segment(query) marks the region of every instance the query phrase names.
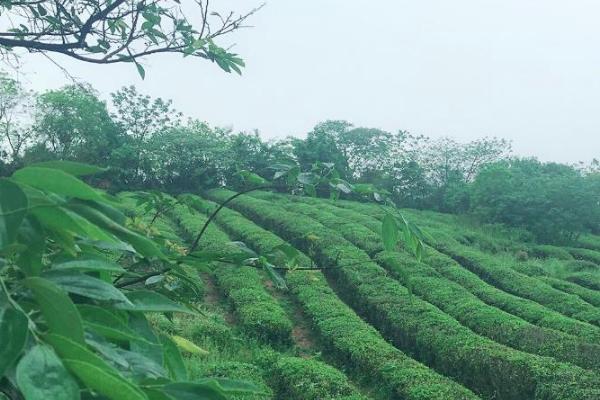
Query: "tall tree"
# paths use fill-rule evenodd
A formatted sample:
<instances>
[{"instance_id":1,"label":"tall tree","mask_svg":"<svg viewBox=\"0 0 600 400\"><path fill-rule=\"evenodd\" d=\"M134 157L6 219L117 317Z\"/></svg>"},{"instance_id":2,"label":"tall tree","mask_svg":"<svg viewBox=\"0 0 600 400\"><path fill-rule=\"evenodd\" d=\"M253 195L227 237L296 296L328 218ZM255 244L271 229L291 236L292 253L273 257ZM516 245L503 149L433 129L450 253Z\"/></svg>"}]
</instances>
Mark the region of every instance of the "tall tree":
<instances>
[{"instance_id":1,"label":"tall tree","mask_svg":"<svg viewBox=\"0 0 600 400\"><path fill-rule=\"evenodd\" d=\"M24 147L31 137L32 132L26 121L31 111L33 96L32 92L25 89L20 82L14 79L4 72L0 72L0 129L1 135L0 144L0 152L5 162L16 162L22 153Z\"/></svg>"},{"instance_id":2,"label":"tall tree","mask_svg":"<svg viewBox=\"0 0 600 400\"><path fill-rule=\"evenodd\" d=\"M106 105L91 88L78 85L71 85L58 90L52 90L39 95L37 100L34 127L36 138L39 144L37 150L47 149L52 158L75 160L105 165L113 149L118 146L121 133L116 125L111 119Z\"/></svg>"},{"instance_id":3,"label":"tall tree","mask_svg":"<svg viewBox=\"0 0 600 400\"><path fill-rule=\"evenodd\" d=\"M126 133L136 140L144 141L152 136L157 132L177 126L181 122L182 114L172 108L172 100L163 100L161 97L153 99L148 95L144 95L138 92L135 86L131 85L120 89L116 92L111 94L112 101L115 111L112 115L115 121L119 124Z\"/></svg>"},{"instance_id":4,"label":"tall tree","mask_svg":"<svg viewBox=\"0 0 600 400\"><path fill-rule=\"evenodd\" d=\"M330 120L317 124L309 134L305 140L296 139L292 141L294 154L303 169L309 169L316 162L329 163L333 163L342 177L348 178L350 172L348 162L348 158L339 144L339 138L349 131L352 126L349 122L340 120Z\"/></svg>"}]
</instances>

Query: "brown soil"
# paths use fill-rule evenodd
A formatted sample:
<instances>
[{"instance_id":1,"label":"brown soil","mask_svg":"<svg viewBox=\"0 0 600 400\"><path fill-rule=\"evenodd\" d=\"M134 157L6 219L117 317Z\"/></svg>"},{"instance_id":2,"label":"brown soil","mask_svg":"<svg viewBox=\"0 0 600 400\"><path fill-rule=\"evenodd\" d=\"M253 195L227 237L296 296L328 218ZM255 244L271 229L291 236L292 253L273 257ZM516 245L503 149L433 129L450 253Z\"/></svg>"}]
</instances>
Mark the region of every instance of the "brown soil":
<instances>
[{"instance_id":1,"label":"brown soil","mask_svg":"<svg viewBox=\"0 0 600 400\"><path fill-rule=\"evenodd\" d=\"M221 296L216 284L215 280L213 275L209 273L201 273L201 277L204 283L205 289L204 303L214 308L218 308L222 313L225 320L229 325L236 325L236 320L232 313L228 311L228 307L223 307Z\"/></svg>"},{"instance_id":2,"label":"brown soil","mask_svg":"<svg viewBox=\"0 0 600 400\"><path fill-rule=\"evenodd\" d=\"M286 297L284 293L274 287L272 280L265 280L264 285L274 298L278 299L283 306L287 311L292 320L293 326L291 335L294 343L301 351L305 351L309 353L315 349L316 345L309 325L301 311L290 299Z\"/></svg>"}]
</instances>

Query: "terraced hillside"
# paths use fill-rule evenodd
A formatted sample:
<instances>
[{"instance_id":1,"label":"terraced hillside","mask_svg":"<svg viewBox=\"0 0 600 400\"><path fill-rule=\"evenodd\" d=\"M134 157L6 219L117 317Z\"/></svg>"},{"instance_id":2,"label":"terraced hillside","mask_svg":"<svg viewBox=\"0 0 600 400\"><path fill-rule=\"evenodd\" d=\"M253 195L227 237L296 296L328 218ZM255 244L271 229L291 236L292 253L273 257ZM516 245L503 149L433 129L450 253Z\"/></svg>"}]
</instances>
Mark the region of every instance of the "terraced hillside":
<instances>
[{"instance_id":1,"label":"terraced hillside","mask_svg":"<svg viewBox=\"0 0 600 400\"><path fill-rule=\"evenodd\" d=\"M264 389L263 399L419 399L585 400L600 399L600 237L586 236L569 247L545 246L519 241L514 232L477 226L456 216L404 209L404 214L428 233L426 247L420 262L401 246L394 251L385 251L379 232L384 212L380 206L364 203L335 201L262 192L254 192L231 201L217 216L198 245L200 249L217 253L244 251L239 242L261 255L289 245L300 251L295 267L284 272L287 288L279 290L263 269L214 263L199 272L184 267L187 279L199 280L202 289L187 299L203 311L201 316L175 316L173 320L155 319L157 327L191 341L207 352L191 352L185 360L195 377L224 376L251 380ZM156 219L154 227L175 246L192 242L211 212L234 192L217 190L189 198L191 206L180 204ZM124 193L121 197L142 220L150 218Z\"/></svg>"}]
</instances>

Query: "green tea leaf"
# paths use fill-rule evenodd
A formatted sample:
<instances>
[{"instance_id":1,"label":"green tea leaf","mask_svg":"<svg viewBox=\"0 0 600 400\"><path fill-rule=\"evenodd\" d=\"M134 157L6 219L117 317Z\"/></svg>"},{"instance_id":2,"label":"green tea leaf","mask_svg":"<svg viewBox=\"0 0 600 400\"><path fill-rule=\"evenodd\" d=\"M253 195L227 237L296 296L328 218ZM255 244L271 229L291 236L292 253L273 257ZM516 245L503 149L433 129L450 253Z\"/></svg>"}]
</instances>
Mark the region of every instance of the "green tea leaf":
<instances>
[{"instance_id":1,"label":"green tea leaf","mask_svg":"<svg viewBox=\"0 0 600 400\"><path fill-rule=\"evenodd\" d=\"M160 338L163 348L165 365L169 372L170 377L175 380L184 381L188 379L187 375L187 371L180 352L178 347L172 339L165 335L161 335Z\"/></svg>"},{"instance_id":2,"label":"green tea leaf","mask_svg":"<svg viewBox=\"0 0 600 400\"><path fill-rule=\"evenodd\" d=\"M0 308L0 376L3 376L6 369L12 365L21 353L26 343L28 335L28 322L27 318L22 312L12 308Z\"/></svg>"},{"instance_id":3,"label":"green tea leaf","mask_svg":"<svg viewBox=\"0 0 600 400\"><path fill-rule=\"evenodd\" d=\"M111 374L104 370L86 362L72 359L63 359L64 364L87 386L108 398L112 400L148 400L147 396L139 387L119 376Z\"/></svg>"},{"instance_id":4,"label":"green tea leaf","mask_svg":"<svg viewBox=\"0 0 600 400\"><path fill-rule=\"evenodd\" d=\"M6 179L0 179L0 250L13 243L16 238L19 229L27 212L28 204L28 200L25 194L18 185Z\"/></svg>"},{"instance_id":5,"label":"green tea leaf","mask_svg":"<svg viewBox=\"0 0 600 400\"><path fill-rule=\"evenodd\" d=\"M79 272L66 270L68 271L49 271L43 274L43 277L53 282L67 292L94 299L105 301L121 302L131 304L126 296L118 289L112 285L102 280Z\"/></svg>"},{"instance_id":6,"label":"green tea leaf","mask_svg":"<svg viewBox=\"0 0 600 400\"><path fill-rule=\"evenodd\" d=\"M201 383L187 383L189 382L174 383L164 386L163 391L168 394L179 400L195 400L200 399L223 400L229 399L223 389L214 380Z\"/></svg>"},{"instance_id":7,"label":"green tea leaf","mask_svg":"<svg viewBox=\"0 0 600 400\"><path fill-rule=\"evenodd\" d=\"M115 235L124 241L130 243L135 249L139 253L145 257L150 258L155 258L166 259L166 257L160 250L156 244L151 240L118 224L99 211L86 205L80 204L71 206L76 210L78 214L82 215L99 226L109 230Z\"/></svg>"},{"instance_id":8,"label":"green tea leaf","mask_svg":"<svg viewBox=\"0 0 600 400\"><path fill-rule=\"evenodd\" d=\"M145 340L140 336L127 325L125 321L120 318L113 312L108 309L102 307L90 305L77 305L78 309L83 319L84 326L100 334L109 339L124 341L133 340Z\"/></svg>"},{"instance_id":9,"label":"green tea leaf","mask_svg":"<svg viewBox=\"0 0 600 400\"><path fill-rule=\"evenodd\" d=\"M83 325L80 314L74 304L66 293L60 287L48 280L40 277L33 277L24 280L25 285L31 290L50 329L50 332L67 337L79 343L84 343Z\"/></svg>"},{"instance_id":10,"label":"green tea leaf","mask_svg":"<svg viewBox=\"0 0 600 400\"><path fill-rule=\"evenodd\" d=\"M29 167L33 167L48 168L60 170L68 174L76 176L83 176L106 172L109 168L103 168L87 164L70 161L58 160L50 161L29 164Z\"/></svg>"},{"instance_id":11,"label":"green tea leaf","mask_svg":"<svg viewBox=\"0 0 600 400\"><path fill-rule=\"evenodd\" d=\"M95 259L80 259L51 265L53 270L68 270L91 271L104 271L109 272L122 273L126 270L117 264L101 260Z\"/></svg>"},{"instance_id":12,"label":"green tea leaf","mask_svg":"<svg viewBox=\"0 0 600 400\"><path fill-rule=\"evenodd\" d=\"M31 167L27 167L16 171L13 175L13 179L17 181L48 192L85 200L95 200L102 201L102 198L97 191L77 178L63 171L51 168Z\"/></svg>"},{"instance_id":13,"label":"green tea leaf","mask_svg":"<svg viewBox=\"0 0 600 400\"><path fill-rule=\"evenodd\" d=\"M197 382L201 383L206 382L210 382L213 384L217 384L222 390L228 394L236 395L247 395L252 394L261 395L265 395L264 390L260 388L251 382L243 381L235 379L223 378L216 377L214 378L208 378L198 379Z\"/></svg>"},{"instance_id":14,"label":"green tea leaf","mask_svg":"<svg viewBox=\"0 0 600 400\"><path fill-rule=\"evenodd\" d=\"M50 334L44 338L53 347L57 354L63 359L69 359L82 361L101 369L110 374L117 376L119 375L118 371L113 367L107 363L101 358L89 350L85 344L75 342L72 340L62 335ZM71 372L76 374L76 370Z\"/></svg>"},{"instance_id":15,"label":"green tea leaf","mask_svg":"<svg viewBox=\"0 0 600 400\"><path fill-rule=\"evenodd\" d=\"M61 361L50 347L46 345L36 345L22 358L17 367L16 374L17 385L23 394L26 400L76 400L80 398L79 389L78 384L65 368Z\"/></svg>"},{"instance_id":16,"label":"green tea leaf","mask_svg":"<svg viewBox=\"0 0 600 400\"><path fill-rule=\"evenodd\" d=\"M201 348L194 343L180 336L176 335L172 335L171 338L174 343L180 348L189 353L194 354L201 355L205 355L209 354L209 352Z\"/></svg>"},{"instance_id":17,"label":"green tea leaf","mask_svg":"<svg viewBox=\"0 0 600 400\"><path fill-rule=\"evenodd\" d=\"M383 220L382 225L382 237L384 245L386 251L392 251L394 250L399 239L399 232L397 223L394 217L390 214L386 213Z\"/></svg>"},{"instance_id":18,"label":"green tea leaf","mask_svg":"<svg viewBox=\"0 0 600 400\"><path fill-rule=\"evenodd\" d=\"M114 306L117 308L125 310L149 312L174 312L193 313L192 311L173 301L160 293L149 291L142 290L126 293L127 297L133 305L121 303Z\"/></svg>"}]
</instances>

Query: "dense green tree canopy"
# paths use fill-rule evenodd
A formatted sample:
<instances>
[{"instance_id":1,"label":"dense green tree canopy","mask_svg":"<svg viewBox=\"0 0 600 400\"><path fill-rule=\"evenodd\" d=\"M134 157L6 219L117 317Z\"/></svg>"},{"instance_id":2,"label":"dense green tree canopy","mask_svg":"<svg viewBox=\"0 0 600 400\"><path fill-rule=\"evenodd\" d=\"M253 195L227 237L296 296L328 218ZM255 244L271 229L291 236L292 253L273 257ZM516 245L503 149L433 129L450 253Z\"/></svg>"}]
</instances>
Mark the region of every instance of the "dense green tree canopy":
<instances>
[{"instance_id":1,"label":"dense green tree canopy","mask_svg":"<svg viewBox=\"0 0 600 400\"><path fill-rule=\"evenodd\" d=\"M558 241L571 239L588 228L600 226L600 192L598 186L592 184L593 176L586 177L580 172L569 166L553 163L543 163L530 159L515 159L489 165L478 175L473 186L473 205L475 212L481 215L486 221L504 223L514 226L524 227L532 231L542 241Z\"/></svg>"}]
</instances>

